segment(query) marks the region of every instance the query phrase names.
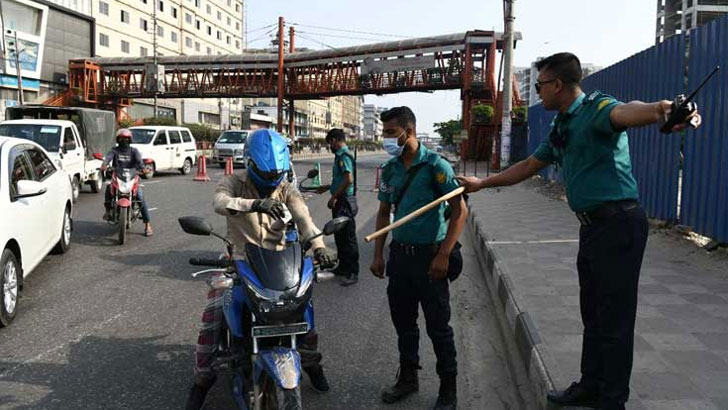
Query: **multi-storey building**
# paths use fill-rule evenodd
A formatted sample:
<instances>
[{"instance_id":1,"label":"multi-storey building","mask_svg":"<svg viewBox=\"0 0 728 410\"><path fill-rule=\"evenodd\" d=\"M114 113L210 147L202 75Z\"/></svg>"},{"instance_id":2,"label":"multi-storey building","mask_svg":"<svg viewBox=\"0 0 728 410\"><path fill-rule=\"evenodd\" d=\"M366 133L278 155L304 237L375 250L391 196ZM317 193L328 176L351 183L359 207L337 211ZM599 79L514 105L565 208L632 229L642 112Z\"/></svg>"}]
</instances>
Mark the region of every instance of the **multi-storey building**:
<instances>
[{"instance_id":1,"label":"multi-storey building","mask_svg":"<svg viewBox=\"0 0 728 410\"><path fill-rule=\"evenodd\" d=\"M383 126L380 115L385 109L372 104L363 104L363 139L375 141L381 139Z\"/></svg>"},{"instance_id":2,"label":"multi-storey building","mask_svg":"<svg viewBox=\"0 0 728 410\"><path fill-rule=\"evenodd\" d=\"M656 29L656 43L659 43L674 35L687 32L691 29L695 28L724 15L728 12L728 0L657 0Z\"/></svg>"}]
</instances>

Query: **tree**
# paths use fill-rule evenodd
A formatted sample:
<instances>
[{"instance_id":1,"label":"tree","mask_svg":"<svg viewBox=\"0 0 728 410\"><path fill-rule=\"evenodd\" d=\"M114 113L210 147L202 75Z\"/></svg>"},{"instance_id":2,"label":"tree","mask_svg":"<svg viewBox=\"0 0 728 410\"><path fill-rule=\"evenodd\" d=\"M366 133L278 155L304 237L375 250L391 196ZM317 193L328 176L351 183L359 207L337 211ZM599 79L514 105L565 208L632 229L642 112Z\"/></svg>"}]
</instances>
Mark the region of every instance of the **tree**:
<instances>
[{"instance_id":1,"label":"tree","mask_svg":"<svg viewBox=\"0 0 728 410\"><path fill-rule=\"evenodd\" d=\"M462 120L450 120L445 122L435 123L433 124L434 130L437 133L442 137L442 143L441 145L445 146L454 144L454 137L460 134L462 129Z\"/></svg>"}]
</instances>

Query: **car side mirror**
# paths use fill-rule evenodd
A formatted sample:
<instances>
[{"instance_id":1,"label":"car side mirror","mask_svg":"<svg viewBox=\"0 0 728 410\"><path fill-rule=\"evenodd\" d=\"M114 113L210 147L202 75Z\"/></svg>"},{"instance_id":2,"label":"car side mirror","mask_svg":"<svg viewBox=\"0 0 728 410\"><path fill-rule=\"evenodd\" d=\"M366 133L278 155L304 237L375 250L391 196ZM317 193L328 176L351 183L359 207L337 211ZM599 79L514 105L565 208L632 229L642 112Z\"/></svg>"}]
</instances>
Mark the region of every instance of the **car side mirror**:
<instances>
[{"instance_id":1,"label":"car side mirror","mask_svg":"<svg viewBox=\"0 0 728 410\"><path fill-rule=\"evenodd\" d=\"M312 179L319 175L319 171L316 169L312 169L308 171L307 176L308 179Z\"/></svg>"},{"instance_id":2,"label":"car side mirror","mask_svg":"<svg viewBox=\"0 0 728 410\"><path fill-rule=\"evenodd\" d=\"M189 234L203 236L210 236L213 232L213 228L204 218L195 216L188 216L184 217L180 217L178 220L179 223L184 232Z\"/></svg>"},{"instance_id":3,"label":"car side mirror","mask_svg":"<svg viewBox=\"0 0 728 410\"><path fill-rule=\"evenodd\" d=\"M17 184L16 194L14 196L15 199L19 199L33 197L45 194L47 190L42 183L36 181L24 180L19 180Z\"/></svg>"},{"instance_id":4,"label":"car side mirror","mask_svg":"<svg viewBox=\"0 0 728 410\"><path fill-rule=\"evenodd\" d=\"M344 228L351 218L344 216L341 217L338 217L333 219L326 223L323 229L323 233L328 236L337 232Z\"/></svg>"}]
</instances>

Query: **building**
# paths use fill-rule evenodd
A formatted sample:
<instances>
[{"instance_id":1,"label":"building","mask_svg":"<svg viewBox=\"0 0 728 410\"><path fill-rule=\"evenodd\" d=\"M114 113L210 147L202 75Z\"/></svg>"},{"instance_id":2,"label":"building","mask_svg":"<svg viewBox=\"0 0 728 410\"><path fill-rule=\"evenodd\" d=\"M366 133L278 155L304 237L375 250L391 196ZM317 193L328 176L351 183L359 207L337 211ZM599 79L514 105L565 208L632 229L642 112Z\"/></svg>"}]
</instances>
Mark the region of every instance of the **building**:
<instances>
[{"instance_id":1,"label":"building","mask_svg":"<svg viewBox=\"0 0 728 410\"><path fill-rule=\"evenodd\" d=\"M659 43L677 34L688 32L692 29L705 24L728 13L728 0L657 0L656 28L656 43Z\"/></svg>"},{"instance_id":2,"label":"building","mask_svg":"<svg viewBox=\"0 0 728 410\"><path fill-rule=\"evenodd\" d=\"M54 3L70 8L79 13L95 19L94 53L85 55L103 57L152 56L156 47L158 56L181 55L202 55L242 54L244 47L244 29L245 13L244 0L48 0ZM238 99L159 99L157 116L175 118L182 123L202 123L221 128L239 127L242 123L242 101ZM138 99L127 111L132 118L142 118L155 116L152 100ZM85 54L76 54L72 57L79 57Z\"/></svg>"},{"instance_id":3,"label":"building","mask_svg":"<svg viewBox=\"0 0 728 410\"><path fill-rule=\"evenodd\" d=\"M526 101L528 106L534 105L540 102L540 99L535 89L535 85L538 75L538 71L536 68L536 63L545 57L540 57L532 63L530 67L515 68L515 74L519 89L522 101ZM586 77L602 69L603 67L588 63L582 63L582 78Z\"/></svg>"},{"instance_id":4,"label":"building","mask_svg":"<svg viewBox=\"0 0 728 410\"><path fill-rule=\"evenodd\" d=\"M0 0L2 13L2 28L3 37L0 41L3 59L0 65L0 119L4 119L5 108L19 103L17 71L15 64L15 48L11 43L15 42L16 35L20 48L18 58L20 62L23 94L23 102L32 103L45 100L57 92L66 89L68 60L81 55L93 55L95 51L94 35L95 31L94 19L84 14L54 3L41 0ZM79 7L89 3L82 0L75 0Z\"/></svg>"},{"instance_id":5,"label":"building","mask_svg":"<svg viewBox=\"0 0 728 410\"><path fill-rule=\"evenodd\" d=\"M363 139L367 140L376 141L381 139L383 127L380 116L382 112L386 110L385 108L379 107L373 104L363 104Z\"/></svg>"}]
</instances>

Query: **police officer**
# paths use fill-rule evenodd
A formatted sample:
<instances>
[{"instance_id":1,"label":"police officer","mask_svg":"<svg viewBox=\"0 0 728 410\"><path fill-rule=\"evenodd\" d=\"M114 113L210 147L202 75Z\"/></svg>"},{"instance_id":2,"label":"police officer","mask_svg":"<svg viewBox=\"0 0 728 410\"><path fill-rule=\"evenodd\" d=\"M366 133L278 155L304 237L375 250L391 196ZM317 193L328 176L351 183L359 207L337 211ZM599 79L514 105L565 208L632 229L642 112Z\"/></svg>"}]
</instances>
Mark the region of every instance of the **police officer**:
<instances>
[{"instance_id":1,"label":"police officer","mask_svg":"<svg viewBox=\"0 0 728 410\"><path fill-rule=\"evenodd\" d=\"M392 320L398 336L398 347L400 355L400 367L395 384L382 392L382 401L393 404L418 390L419 346L418 309L421 304L424 313L427 333L432 341L437 360L436 371L441 380L435 410L456 409L456 385L457 365L453 329L449 326L450 314L448 272L450 256L465 223L467 210L461 195L447 201L452 210L448 224L444 216L445 203L395 230L385 270L389 280L387 291ZM390 224L390 212L394 212L395 221L437 198L450 192L458 187L450 164L416 140L416 119L409 107L396 107L381 114L385 149L394 157L383 164L378 197L380 204L376 219L377 231ZM385 273L384 250L386 234L376 240L371 272L377 277L383 278Z\"/></svg>"},{"instance_id":2,"label":"police officer","mask_svg":"<svg viewBox=\"0 0 728 410\"><path fill-rule=\"evenodd\" d=\"M332 182L329 188L323 187L324 190L330 191L331 195L327 205L332 211L332 217L346 216L351 219L344 228L334 234L339 260L339 264L334 273L343 277L340 285L347 286L358 283L359 263L359 253L356 232L355 216L358 212L354 180L354 172L355 164L354 157L346 144L344 130L335 128L328 132L325 139L331 151L335 156L333 167Z\"/></svg>"},{"instance_id":3,"label":"police officer","mask_svg":"<svg viewBox=\"0 0 728 410\"><path fill-rule=\"evenodd\" d=\"M579 251L577 261L580 289L580 307L584 328L581 361L581 380L562 391L548 393L547 400L560 405L595 407L604 410L623 410L629 395L629 383L633 358L633 345L639 276L648 233L646 214L638 202L637 184L632 174L626 129L652 124L670 117L671 101L621 103L612 97L596 91L585 96L580 87L582 72L579 59L571 53L558 53L536 63L539 72L536 87L545 109L558 111L548 138L543 141L532 156L500 173L482 180L474 177L457 177L470 193L484 188L511 185L527 179L551 163L560 164L563 173L569 205L581 223ZM674 130L684 129L684 124L677 126Z\"/></svg>"}]
</instances>

